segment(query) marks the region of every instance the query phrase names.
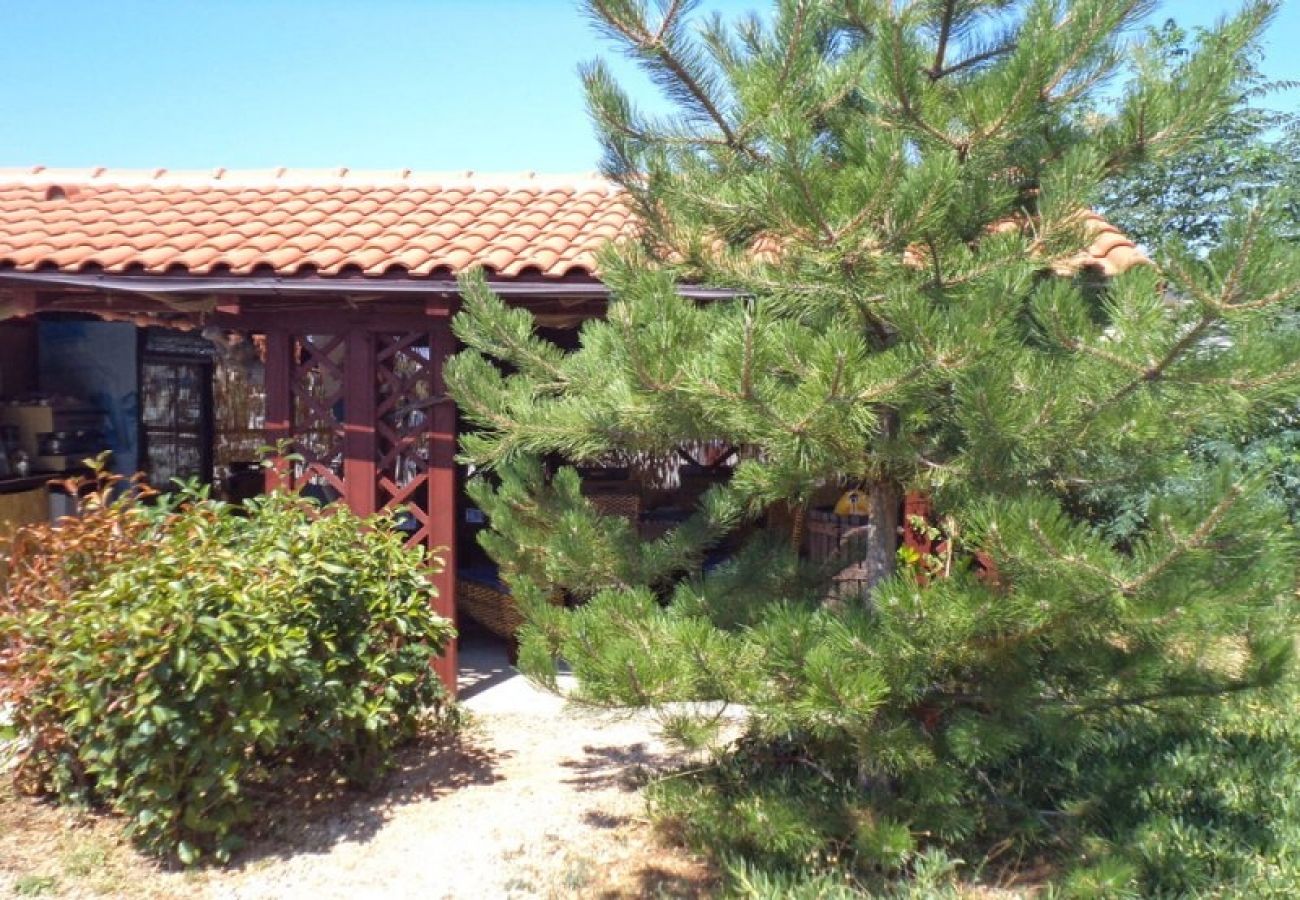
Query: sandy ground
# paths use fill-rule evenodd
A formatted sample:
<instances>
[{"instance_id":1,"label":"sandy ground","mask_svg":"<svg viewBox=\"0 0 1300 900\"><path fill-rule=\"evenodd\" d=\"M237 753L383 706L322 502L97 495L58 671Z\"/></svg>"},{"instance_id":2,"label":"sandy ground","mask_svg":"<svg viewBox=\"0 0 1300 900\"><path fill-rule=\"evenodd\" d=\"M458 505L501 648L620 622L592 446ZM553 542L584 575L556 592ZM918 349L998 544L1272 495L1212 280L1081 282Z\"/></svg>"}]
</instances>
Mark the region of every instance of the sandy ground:
<instances>
[{"instance_id":1,"label":"sandy ground","mask_svg":"<svg viewBox=\"0 0 1300 900\"><path fill-rule=\"evenodd\" d=\"M117 896L241 898L436 898L697 897L709 894L709 871L682 852L664 847L651 833L637 787L646 775L680 763L656 738L650 720L567 709L559 698L534 689L508 667L499 646L468 639L462 646L462 700L472 717L471 725L457 738L409 749L400 768L375 796L348 793L286 806L267 827L269 837L252 845L229 869L189 873L161 872L114 842L107 822L72 822L66 814L7 797L4 802L29 818L15 827L12 814L0 839L0 893L48 896ZM27 844L37 828L54 844L44 853Z\"/></svg>"}]
</instances>

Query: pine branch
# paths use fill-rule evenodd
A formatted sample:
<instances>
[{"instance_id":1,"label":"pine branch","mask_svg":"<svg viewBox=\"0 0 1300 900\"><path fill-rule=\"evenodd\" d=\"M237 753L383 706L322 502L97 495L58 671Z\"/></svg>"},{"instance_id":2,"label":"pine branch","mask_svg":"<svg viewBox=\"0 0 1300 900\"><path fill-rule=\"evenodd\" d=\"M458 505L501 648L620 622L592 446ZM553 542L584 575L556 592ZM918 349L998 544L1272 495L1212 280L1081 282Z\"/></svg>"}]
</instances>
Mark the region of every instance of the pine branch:
<instances>
[{"instance_id":1,"label":"pine branch","mask_svg":"<svg viewBox=\"0 0 1300 900\"><path fill-rule=\"evenodd\" d=\"M957 0L946 0L942 16L934 61L929 70L930 81L937 81L942 76L948 43L956 11Z\"/></svg>"},{"instance_id":2,"label":"pine branch","mask_svg":"<svg viewBox=\"0 0 1300 900\"><path fill-rule=\"evenodd\" d=\"M1173 563L1186 554L1202 547L1218 526L1221 521L1244 494L1243 484L1237 483L1231 486L1225 495L1192 533L1185 538L1172 537L1174 546L1168 553L1140 575L1123 583L1120 588L1125 595L1134 596L1143 588L1169 568Z\"/></svg>"},{"instance_id":3,"label":"pine branch","mask_svg":"<svg viewBox=\"0 0 1300 900\"><path fill-rule=\"evenodd\" d=\"M1122 368L1138 373L1144 380L1150 370L1146 367L1106 350L1072 338L1066 338L1061 344L1067 349L1088 354Z\"/></svg>"},{"instance_id":4,"label":"pine branch","mask_svg":"<svg viewBox=\"0 0 1300 900\"><path fill-rule=\"evenodd\" d=\"M973 55L936 71L932 71L928 73L932 81L938 81L944 78L980 64L1015 51L1019 46L1017 42L1012 41Z\"/></svg>"},{"instance_id":5,"label":"pine branch","mask_svg":"<svg viewBox=\"0 0 1300 900\"><path fill-rule=\"evenodd\" d=\"M755 399L753 387L754 316L748 308L744 317L743 336L743 349L740 394L740 398L750 402Z\"/></svg>"},{"instance_id":6,"label":"pine branch","mask_svg":"<svg viewBox=\"0 0 1300 900\"><path fill-rule=\"evenodd\" d=\"M1104 15L1104 8L1099 8L1099 13L1090 24L1082 38L1076 40L1075 49L1047 82L1039 95L1048 102L1053 101L1052 94L1061 83L1070 75L1083 59L1096 45L1101 36L1108 32L1113 31L1115 22L1121 22L1131 17L1148 0L1129 0L1128 4L1119 15L1108 20Z\"/></svg>"},{"instance_id":7,"label":"pine branch","mask_svg":"<svg viewBox=\"0 0 1300 900\"><path fill-rule=\"evenodd\" d=\"M1065 553L1052 542L1036 519L1031 519L1028 524L1029 529L1042 549L1052 558L1069 566L1081 569L1107 582L1117 589L1122 590L1125 582L1083 557L1073 554Z\"/></svg>"},{"instance_id":8,"label":"pine branch","mask_svg":"<svg viewBox=\"0 0 1300 900\"><path fill-rule=\"evenodd\" d=\"M845 359L840 354L837 358L836 369L833 375L831 386L826 395L819 403L812 407L798 420L787 427L790 433L796 435L802 435L806 433L809 425L828 407L844 399L839 394L840 385L844 374Z\"/></svg>"},{"instance_id":9,"label":"pine branch","mask_svg":"<svg viewBox=\"0 0 1300 900\"><path fill-rule=\"evenodd\" d=\"M1244 393L1274 386L1287 382L1300 376L1300 361L1296 361L1263 377L1252 379L1232 379L1221 382L1234 389Z\"/></svg>"},{"instance_id":10,"label":"pine branch","mask_svg":"<svg viewBox=\"0 0 1300 900\"><path fill-rule=\"evenodd\" d=\"M822 211L814 198L802 168L796 163L789 172L798 189L808 216L813 219L815 225L828 245L835 243L835 233L823 215Z\"/></svg>"},{"instance_id":11,"label":"pine branch","mask_svg":"<svg viewBox=\"0 0 1300 900\"><path fill-rule=\"evenodd\" d=\"M557 388L570 384L570 377L559 362L560 352L554 345L538 337L533 329L534 321L526 310L508 308L487 285L481 269L476 269L460 277L459 286L466 305L482 310L484 314L474 317L473 321L483 328L488 338L496 345L493 349L494 354L521 367L532 367L547 374ZM462 340L480 350L487 349L477 335L461 327L457 334Z\"/></svg>"},{"instance_id":12,"label":"pine branch","mask_svg":"<svg viewBox=\"0 0 1300 900\"><path fill-rule=\"evenodd\" d=\"M786 51L780 72L777 81L780 89L775 93L779 96L786 93L785 89L790 76L794 68L794 64L806 24L811 4L810 0L800 0L797 6L792 33L788 40Z\"/></svg>"},{"instance_id":13,"label":"pine branch","mask_svg":"<svg viewBox=\"0 0 1300 900\"><path fill-rule=\"evenodd\" d=\"M935 242L928 234L923 240L929 252L933 278L933 285L936 290L944 290L944 281L939 252Z\"/></svg>"},{"instance_id":14,"label":"pine branch","mask_svg":"<svg viewBox=\"0 0 1300 900\"><path fill-rule=\"evenodd\" d=\"M660 25L653 38L653 43L661 43L677 15L679 15L683 7L683 0L671 0L670 6L665 11L662 17Z\"/></svg>"},{"instance_id":15,"label":"pine branch","mask_svg":"<svg viewBox=\"0 0 1300 900\"><path fill-rule=\"evenodd\" d=\"M906 119L912 122L914 126L929 136L957 152L959 158L965 158L966 150L962 143L954 140L950 135L940 131L923 118L916 109L907 87L906 72L901 54L904 37L901 23L894 21L894 39L891 45L891 55L895 87L895 94L900 104L900 108Z\"/></svg>"},{"instance_id":16,"label":"pine branch","mask_svg":"<svg viewBox=\"0 0 1300 900\"><path fill-rule=\"evenodd\" d=\"M1164 269L1176 276L1180 287L1186 290L1205 306L1221 314L1262 310L1300 295L1300 281L1285 280L1281 287L1268 291L1252 300L1239 299L1246 287L1243 282L1257 244L1263 236L1265 217L1262 209L1256 206L1246 218L1240 244L1234 247L1234 261L1219 290L1217 298L1206 292L1193 273L1188 270L1183 259L1176 257L1166 262Z\"/></svg>"},{"instance_id":17,"label":"pine branch","mask_svg":"<svg viewBox=\"0 0 1300 900\"><path fill-rule=\"evenodd\" d=\"M838 243L843 237L855 231L867 222L879 216L888 197L885 188L889 182L885 182L875 193L870 203L864 204L855 215L834 232L834 242ZM902 165L902 157L900 153L896 153L891 156L891 162L897 165ZM889 181L896 182L897 177L896 173Z\"/></svg>"},{"instance_id":18,"label":"pine branch","mask_svg":"<svg viewBox=\"0 0 1300 900\"><path fill-rule=\"evenodd\" d=\"M853 397L854 402L870 404L879 403L902 387L914 382L925 375L929 367L925 365L917 365L905 373L893 379L874 385L870 389L865 389Z\"/></svg>"},{"instance_id":19,"label":"pine branch","mask_svg":"<svg viewBox=\"0 0 1300 900\"><path fill-rule=\"evenodd\" d=\"M1041 704L1056 706L1064 705L1076 707L1074 715L1080 716L1104 710L1111 710L1133 706L1149 706L1156 703L1183 699L1221 697L1229 694L1258 689L1261 685L1252 681L1236 680L1220 684L1191 687L1184 687L1132 696L1111 698L1090 703L1085 703L1056 699L1044 699Z\"/></svg>"},{"instance_id":20,"label":"pine branch","mask_svg":"<svg viewBox=\"0 0 1300 900\"><path fill-rule=\"evenodd\" d=\"M700 105L719 129L727 145L757 161L762 157L747 144L742 143L726 117L714 102L709 93L691 73L689 69L668 47L665 38L684 5L679 0L675 0L664 15L658 29L653 34L644 28L635 29L617 17L606 14L603 20L629 42L644 52L654 54ZM600 9L598 0L594 5Z\"/></svg>"},{"instance_id":21,"label":"pine branch","mask_svg":"<svg viewBox=\"0 0 1300 900\"><path fill-rule=\"evenodd\" d=\"M614 131L638 142L647 144L654 143L676 147L730 147L726 140L709 135L674 135L661 132L652 132L635 128L627 122L614 120L607 116L600 115L597 123L609 131Z\"/></svg>"},{"instance_id":22,"label":"pine branch","mask_svg":"<svg viewBox=\"0 0 1300 900\"><path fill-rule=\"evenodd\" d=\"M656 393L669 393L674 391L681 385L684 375L680 370L667 382L660 381L650 373L640 349L640 344L636 337L634 324L626 317L620 316L617 321L625 337L625 347L641 389Z\"/></svg>"},{"instance_id":23,"label":"pine branch","mask_svg":"<svg viewBox=\"0 0 1300 900\"><path fill-rule=\"evenodd\" d=\"M998 136L1003 129L1014 120L1021 111L1022 106L1032 94L1031 89L1032 83L1030 79L1026 78L1019 84L1013 97L1004 105L1002 113L991 123L985 127L976 131L975 135L967 139L965 143L966 156L970 154L976 146Z\"/></svg>"},{"instance_id":24,"label":"pine branch","mask_svg":"<svg viewBox=\"0 0 1300 900\"><path fill-rule=\"evenodd\" d=\"M843 77L841 87L820 104L810 117L812 121L818 121L825 118L832 111L839 107L859 86L858 81L869 65L868 59L864 56L859 61L854 69Z\"/></svg>"},{"instance_id":25,"label":"pine branch","mask_svg":"<svg viewBox=\"0 0 1300 900\"><path fill-rule=\"evenodd\" d=\"M1179 340L1174 343L1161 359L1146 367L1140 367L1138 376L1126 384L1118 391L1095 406L1088 418L1089 424L1103 410L1126 399L1143 386L1160 380L1169 368L1194 346L1212 325L1219 321L1219 316L1207 312Z\"/></svg>"}]
</instances>

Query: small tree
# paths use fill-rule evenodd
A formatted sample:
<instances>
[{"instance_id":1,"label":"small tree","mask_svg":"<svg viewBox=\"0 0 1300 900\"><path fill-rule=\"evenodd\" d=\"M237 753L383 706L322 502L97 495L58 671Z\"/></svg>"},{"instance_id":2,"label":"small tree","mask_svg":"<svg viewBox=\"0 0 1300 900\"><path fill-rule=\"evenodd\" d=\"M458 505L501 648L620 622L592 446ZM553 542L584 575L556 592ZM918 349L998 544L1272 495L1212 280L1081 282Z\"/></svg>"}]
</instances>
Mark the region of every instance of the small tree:
<instances>
[{"instance_id":1,"label":"small tree","mask_svg":"<svg viewBox=\"0 0 1300 900\"><path fill-rule=\"evenodd\" d=\"M468 277L456 330L468 348L448 365L449 385L476 430L463 439L464 456L498 478L471 487L496 531L488 543L532 613L521 650L524 668L545 683L566 659L587 702L646 705L723 700L750 711L750 774L782 770L813 780L818 813L736 811L749 841L798 858L830 835L850 835L862 860L889 863L922 835L945 841L1012 827L1043 834L1041 811L1021 808L1013 770L1036 747L1076 748L1128 715L1277 681L1292 655L1294 544L1284 517L1260 488L1262 473L1227 467L1151 504L1141 525L1120 539L1103 528L1114 492L1148 492L1189 469L1188 440L1243 423L1297 396L1300 345L1293 331L1273 329L1300 293L1300 259L1276 237L1265 208L1246 211L1225 228L1225 242L1203 258L1180 248L1108 282L1078 266L1090 238L1084 215L1111 182L1138 165L1195 150L1240 94L1242 61L1276 6L1252 1L1171 68L1151 63L1146 44L1126 37L1150 5L1136 0L783 0L766 17L694 23L689 2L589 1L593 20L647 70L675 108L669 117L644 115L599 62L584 71L590 107L605 144L604 172L624 190L642 225L637 239L610 248L600 260L612 296L607 318L583 325L579 349L566 352L536 335L533 320ZM690 522L647 544L624 521L600 519L583 500L574 469L547 478L543 458L589 461L617 454L662 454L699 439L725 439L743 455L729 483L708 491ZM869 487L873 499L865 563L872 589L856 602L826 603L827 574L793 553L791 515L829 485ZM907 489L931 495L953 554L948 577L925 580L896 567L900 498ZM731 299L697 303L678 291L683 283L731 288ZM587 601L572 612L546 605L542 596L558 585ZM696 736L703 720L679 715L676 733ZM727 562L708 559L725 539L738 545ZM993 579L967 564L978 554L993 562ZM1117 95L1102 92L1127 70Z\"/></svg>"}]
</instances>

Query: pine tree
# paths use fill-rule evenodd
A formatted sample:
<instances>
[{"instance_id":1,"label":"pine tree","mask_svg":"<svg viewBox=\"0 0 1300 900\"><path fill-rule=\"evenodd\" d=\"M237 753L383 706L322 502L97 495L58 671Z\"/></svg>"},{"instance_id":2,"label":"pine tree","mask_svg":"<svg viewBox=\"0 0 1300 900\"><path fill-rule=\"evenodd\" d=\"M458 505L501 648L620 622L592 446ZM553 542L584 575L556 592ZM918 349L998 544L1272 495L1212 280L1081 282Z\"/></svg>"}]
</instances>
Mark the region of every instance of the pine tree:
<instances>
[{"instance_id":1,"label":"pine tree","mask_svg":"<svg viewBox=\"0 0 1300 900\"><path fill-rule=\"evenodd\" d=\"M1195 150L1240 95L1243 61L1276 5L1257 0L1210 32L1173 68L1156 63L1134 30L1152 4L1135 0L780 0L766 17L697 20L690 1L588 0L593 21L647 71L674 108L667 117L644 114L600 62L583 71L591 112L604 143L603 172L626 192L642 228L601 256L609 315L581 327L579 348L567 351L539 336L529 312L507 306L476 277L465 278L457 333L467 347L447 368L452 391L474 429L463 438L463 455L481 470L470 491L493 522L486 544L530 614L520 660L532 678L552 684L559 659L571 664L583 702L671 708L675 734L697 737L715 700L747 711L746 772L796 771L839 797L839 814L762 818L751 839L794 852L798 834L851 834L862 860L876 863L923 834L942 841L1049 820L1017 808L1011 775L1031 748L1079 746L1131 715L1154 714L1282 678L1293 652L1295 545L1284 515L1260 487L1268 472L1228 466L1163 497L1159 486L1189 472L1188 440L1253 421L1300 392L1300 339L1273 324L1296 310L1300 259L1276 234L1268 208L1243 209L1208 255L1172 246L1155 263L1103 281L1076 264L1090 239L1083 214L1126 171ZM708 491L691 519L660 539L641 542L629 522L601 515L583 498L575 463L660 454L709 438L741 449L732 479ZM827 570L794 553L791 521L828 486L860 486L872 492L864 595L829 603ZM928 578L898 558L899 504L906 490L930 496L946 546L945 577ZM1115 492L1154 493L1141 525L1118 538L1104 527ZM724 299L691 300L683 284L729 289ZM546 602L561 587L578 603L571 610Z\"/></svg>"}]
</instances>

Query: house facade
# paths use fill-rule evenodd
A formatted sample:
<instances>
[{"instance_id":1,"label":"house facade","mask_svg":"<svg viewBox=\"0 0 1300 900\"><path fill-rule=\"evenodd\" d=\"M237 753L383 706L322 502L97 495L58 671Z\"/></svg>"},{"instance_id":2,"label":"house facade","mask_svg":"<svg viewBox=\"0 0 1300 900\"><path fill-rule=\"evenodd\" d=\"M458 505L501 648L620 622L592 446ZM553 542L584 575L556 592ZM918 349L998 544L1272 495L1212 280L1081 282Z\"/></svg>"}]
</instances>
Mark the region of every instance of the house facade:
<instances>
[{"instance_id":1,"label":"house facade","mask_svg":"<svg viewBox=\"0 0 1300 900\"><path fill-rule=\"evenodd\" d=\"M448 564L435 577L440 613L455 619L457 524L462 516L456 464L456 409L443 390L442 365L456 347L450 325L458 303L456 276L481 266L491 286L508 302L531 310L541 328L569 329L604 311L608 297L596 271L596 253L604 243L633 232L632 214L616 189L597 177L293 170L184 172L32 168L0 171L0 396L39 392L42 372L34 322L96 321L201 334L219 343L236 334L256 341L264 406L257 415L264 443L285 446L301 460L268 471L268 486L305 486L364 515L391 508L401 510L412 542L439 549ZM1079 265L1114 275L1142 258L1137 248L1103 220L1089 221L1096 240ZM457 662L454 647L439 669L446 683L454 685Z\"/></svg>"}]
</instances>

